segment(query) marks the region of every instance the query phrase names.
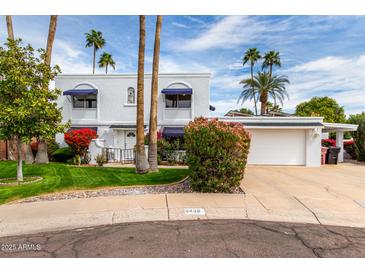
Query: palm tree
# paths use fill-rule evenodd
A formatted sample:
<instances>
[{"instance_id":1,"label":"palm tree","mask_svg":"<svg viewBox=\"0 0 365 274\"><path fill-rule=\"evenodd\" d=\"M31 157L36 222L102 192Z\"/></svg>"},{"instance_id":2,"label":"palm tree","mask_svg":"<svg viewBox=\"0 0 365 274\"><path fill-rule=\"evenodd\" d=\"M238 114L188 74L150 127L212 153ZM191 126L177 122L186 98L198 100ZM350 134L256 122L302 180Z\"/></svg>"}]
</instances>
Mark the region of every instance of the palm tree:
<instances>
[{"instance_id":1,"label":"palm tree","mask_svg":"<svg viewBox=\"0 0 365 274\"><path fill-rule=\"evenodd\" d=\"M273 98L277 98L282 105L286 96L288 99L288 96L285 85L289 83L289 81L286 76L276 76L270 77L269 72L259 72L254 78L253 80L249 79L244 81L244 88L241 94L242 100L246 99L250 99L252 91L248 92L251 86L256 92L259 96L259 99L261 103L261 115L266 114L268 98L271 96Z\"/></svg>"},{"instance_id":2,"label":"palm tree","mask_svg":"<svg viewBox=\"0 0 365 274\"><path fill-rule=\"evenodd\" d=\"M275 66L280 67L281 67L281 64L280 53L272 50L264 54L264 61L262 65L262 69L269 68L269 74L271 78L274 65ZM274 107L277 105L276 98L274 95Z\"/></svg>"},{"instance_id":3,"label":"palm tree","mask_svg":"<svg viewBox=\"0 0 365 274\"><path fill-rule=\"evenodd\" d=\"M261 58L260 53L257 49L258 48L251 48L246 51L244 56L243 59L243 66L247 63L249 62L250 63L251 79L252 81L253 77L253 72L254 64ZM254 102L255 108L255 115L257 115L257 99L255 95L253 95Z\"/></svg>"},{"instance_id":4,"label":"palm tree","mask_svg":"<svg viewBox=\"0 0 365 274\"><path fill-rule=\"evenodd\" d=\"M14 40L14 34L13 30L12 17L10 15L6 15L7 30L8 34L8 38L12 40Z\"/></svg>"},{"instance_id":5,"label":"palm tree","mask_svg":"<svg viewBox=\"0 0 365 274\"><path fill-rule=\"evenodd\" d=\"M149 140L148 159L150 166L150 170L153 172L158 172L157 149L157 117L158 95L158 77L159 65L160 43L160 36L162 24L162 16L157 16L156 22L156 26L154 47L153 66L152 73L151 96L150 118L149 125Z\"/></svg>"},{"instance_id":6,"label":"palm tree","mask_svg":"<svg viewBox=\"0 0 365 274\"><path fill-rule=\"evenodd\" d=\"M137 88L137 112L136 125L137 129L136 152L136 173L147 173L149 169L149 166L145 152L144 145L144 66L145 44L146 29L145 22L145 16L141 15L139 18L140 22L139 39L138 65Z\"/></svg>"},{"instance_id":7,"label":"palm tree","mask_svg":"<svg viewBox=\"0 0 365 274\"><path fill-rule=\"evenodd\" d=\"M262 65L262 69L269 68L269 74L271 78L274 65L275 66L280 67L281 67L281 64L280 53L275 51L270 51L266 53L265 52L264 58L263 56L264 60Z\"/></svg>"},{"instance_id":8,"label":"palm tree","mask_svg":"<svg viewBox=\"0 0 365 274\"><path fill-rule=\"evenodd\" d=\"M57 15L51 15L50 20L46 49L45 62L46 65L49 66L51 65L51 59L53 46L56 32L57 22ZM35 158L35 162L38 163L49 163L49 161L47 149L48 146L46 141L40 138L38 144L38 150ZM27 144L28 148L27 149L28 154L31 153L30 144ZM33 155L28 155L28 160L29 164L32 161L31 156Z\"/></svg>"},{"instance_id":9,"label":"palm tree","mask_svg":"<svg viewBox=\"0 0 365 274\"><path fill-rule=\"evenodd\" d=\"M102 32L92 29L90 32L91 33L85 33L86 39L86 47L93 47L93 74L95 74L95 68L96 52L97 50L102 48L105 44L105 40L102 36Z\"/></svg>"},{"instance_id":10,"label":"palm tree","mask_svg":"<svg viewBox=\"0 0 365 274\"><path fill-rule=\"evenodd\" d=\"M257 95L257 90L253 88L254 83L254 79L249 78L241 81L240 80L240 84L243 84L243 90L242 90L237 102L238 103L240 103L241 100L242 105L245 101L249 101L254 100L255 104L255 115L257 115L257 105L256 98L258 94Z\"/></svg>"},{"instance_id":11,"label":"palm tree","mask_svg":"<svg viewBox=\"0 0 365 274\"><path fill-rule=\"evenodd\" d=\"M16 153L15 145L17 141L15 138L11 138L10 140L7 140L7 144L8 156L9 160L15 160L15 151ZM6 20L8 36L8 39L14 40L14 33L13 28L12 19L11 15L6 15Z\"/></svg>"},{"instance_id":12,"label":"palm tree","mask_svg":"<svg viewBox=\"0 0 365 274\"><path fill-rule=\"evenodd\" d=\"M105 69L106 75L108 72L108 68L109 64L115 71L115 62L112 57L112 55L106 52L104 52L100 57L100 58L98 63L100 68L101 68L105 67L106 71Z\"/></svg>"},{"instance_id":13,"label":"palm tree","mask_svg":"<svg viewBox=\"0 0 365 274\"><path fill-rule=\"evenodd\" d=\"M54 40L55 38L56 29L57 25L57 15L51 15L50 20L48 37L47 42L46 51L46 55L45 62L49 67L51 63L51 58Z\"/></svg>"}]
</instances>

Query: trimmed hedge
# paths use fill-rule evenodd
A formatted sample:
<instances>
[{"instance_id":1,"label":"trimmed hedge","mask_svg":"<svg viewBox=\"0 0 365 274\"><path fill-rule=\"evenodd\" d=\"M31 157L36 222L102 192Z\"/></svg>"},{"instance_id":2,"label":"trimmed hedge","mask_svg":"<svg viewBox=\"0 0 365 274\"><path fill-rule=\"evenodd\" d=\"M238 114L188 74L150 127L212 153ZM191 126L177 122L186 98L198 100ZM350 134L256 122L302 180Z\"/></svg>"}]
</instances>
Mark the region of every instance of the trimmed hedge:
<instances>
[{"instance_id":1,"label":"trimmed hedge","mask_svg":"<svg viewBox=\"0 0 365 274\"><path fill-rule=\"evenodd\" d=\"M187 161L191 173L190 178L192 188L197 191L208 192L230 192L233 187L238 187L243 177L250 145L250 135L241 124L237 123L222 122L215 119L210 120L200 117L188 124L185 128L185 143L187 155Z\"/></svg>"},{"instance_id":2,"label":"trimmed hedge","mask_svg":"<svg viewBox=\"0 0 365 274\"><path fill-rule=\"evenodd\" d=\"M53 159L57 162L62 162L66 163L68 160L72 159L75 155L73 151L70 147L63 147L58 149L54 152L52 154Z\"/></svg>"}]
</instances>

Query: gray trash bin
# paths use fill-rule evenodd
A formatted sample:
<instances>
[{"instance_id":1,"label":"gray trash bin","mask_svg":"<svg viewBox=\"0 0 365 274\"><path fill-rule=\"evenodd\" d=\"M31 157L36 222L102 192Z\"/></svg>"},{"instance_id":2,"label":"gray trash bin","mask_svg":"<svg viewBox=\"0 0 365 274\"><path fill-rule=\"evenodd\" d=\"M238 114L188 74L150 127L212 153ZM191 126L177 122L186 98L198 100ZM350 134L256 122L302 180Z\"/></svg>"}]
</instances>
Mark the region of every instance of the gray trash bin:
<instances>
[{"instance_id":1,"label":"gray trash bin","mask_svg":"<svg viewBox=\"0 0 365 274\"><path fill-rule=\"evenodd\" d=\"M330 147L327 152L326 159L326 164L337 164L338 162L338 155L341 149L340 147Z\"/></svg>"}]
</instances>

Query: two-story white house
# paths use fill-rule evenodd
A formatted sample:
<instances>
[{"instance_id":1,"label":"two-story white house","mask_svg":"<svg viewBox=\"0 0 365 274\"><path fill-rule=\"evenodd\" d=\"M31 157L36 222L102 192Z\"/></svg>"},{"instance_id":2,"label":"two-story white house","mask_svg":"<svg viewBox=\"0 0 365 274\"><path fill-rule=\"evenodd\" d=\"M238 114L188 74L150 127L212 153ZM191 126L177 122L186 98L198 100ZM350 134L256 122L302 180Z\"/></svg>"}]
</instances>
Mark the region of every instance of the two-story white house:
<instances>
[{"instance_id":1,"label":"two-story white house","mask_svg":"<svg viewBox=\"0 0 365 274\"><path fill-rule=\"evenodd\" d=\"M57 103L63 108L62 114L64 122L71 121L71 129L88 127L96 130L99 138L105 141L104 146L109 147L117 147L127 149L133 148L136 142L136 108L137 74L84 75L68 75L64 74L56 77L55 86L63 91ZM209 116L210 108L209 102L210 96L210 73L174 73L168 74L160 73L158 87L158 126L164 136L183 136L183 127L190 121L199 116ZM144 110L146 131L149 121L151 86L151 74L145 74L144 92ZM56 142L63 143L63 135L56 135Z\"/></svg>"},{"instance_id":2,"label":"two-story white house","mask_svg":"<svg viewBox=\"0 0 365 274\"><path fill-rule=\"evenodd\" d=\"M63 91L58 100L58 105L63 108L62 114L64 122L71 121L71 128L76 129L86 127L96 129L99 139L92 143L97 150L92 151L92 161L102 148L114 149L112 159L133 158L133 155L121 155L126 151L132 151L136 142L136 100L137 74L83 75L64 75L57 76L55 86ZM248 158L248 164L279 165L299 165L312 167L321 165L321 140L322 132L336 132L336 138L341 150L339 161L343 161L343 132L357 130L357 125L323 123L323 117L277 117L256 116L252 117L218 117L222 121L242 123L252 136L250 151ZM160 73L158 87L158 127L164 137L176 137L183 136L185 125L196 117L203 116L208 118L213 107L209 105L210 97L210 73ZM149 122L151 83L151 74L145 74L144 108L146 133ZM58 134L55 139L59 144L64 144L63 134Z\"/></svg>"}]
</instances>

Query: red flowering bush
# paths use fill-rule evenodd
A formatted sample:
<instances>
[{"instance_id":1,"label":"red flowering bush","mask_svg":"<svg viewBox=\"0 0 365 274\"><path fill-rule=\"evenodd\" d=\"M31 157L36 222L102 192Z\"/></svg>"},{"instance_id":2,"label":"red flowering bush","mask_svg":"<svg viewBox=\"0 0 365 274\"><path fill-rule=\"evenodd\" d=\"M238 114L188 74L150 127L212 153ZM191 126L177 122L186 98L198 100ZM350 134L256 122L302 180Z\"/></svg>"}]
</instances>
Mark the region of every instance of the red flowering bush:
<instances>
[{"instance_id":1,"label":"red flowering bush","mask_svg":"<svg viewBox=\"0 0 365 274\"><path fill-rule=\"evenodd\" d=\"M322 146L327 147L335 147L336 145L336 140L334 139L322 139Z\"/></svg>"},{"instance_id":2,"label":"red flowering bush","mask_svg":"<svg viewBox=\"0 0 365 274\"><path fill-rule=\"evenodd\" d=\"M229 192L234 187L238 187L243 177L249 151L250 141L250 135L241 124L219 121L216 119L210 120L200 117L189 123L185 128L185 136L184 136L187 155L187 161L191 174L191 185L194 190L206 192Z\"/></svg>"},{"instance_id":3,"label":"red flowering bush","mask_svg":"<svg viewBox=\"0 0 365 274\"><path fill-rule=\"evenodd\" d=\"M83 157L86 156L91 140L97 138L97 134L96 131L89 128L82 128L84 129L75 130L71 130L64 134L64 138L65 142L69 145L75 154L75 155L79 157Z\"/></svg>"}]
</instances>

